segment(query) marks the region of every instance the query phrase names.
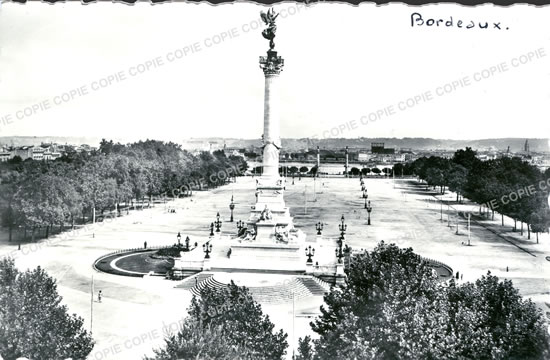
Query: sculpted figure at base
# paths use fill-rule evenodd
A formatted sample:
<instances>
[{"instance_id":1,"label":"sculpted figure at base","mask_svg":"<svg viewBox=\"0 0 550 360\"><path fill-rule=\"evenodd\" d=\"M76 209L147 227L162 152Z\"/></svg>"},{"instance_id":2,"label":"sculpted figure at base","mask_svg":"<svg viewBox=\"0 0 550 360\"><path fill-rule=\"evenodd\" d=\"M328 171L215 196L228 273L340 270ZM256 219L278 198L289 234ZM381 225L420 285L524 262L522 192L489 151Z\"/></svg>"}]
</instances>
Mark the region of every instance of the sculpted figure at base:
<instances>
[{"instance_id":1,"label":"sculpted figure at base","mask_svg":"<svg viewBox=\"0 0 550 360\"><path fill-rule=\"evenodd\" d=\"M263 211L262 211L260 215L260 219L259 220L263 221L267 220L271 220L272 218L272 214L270 210L269 210L267 205L265 205L265 207Z\"/></svg>"}]
</instances>

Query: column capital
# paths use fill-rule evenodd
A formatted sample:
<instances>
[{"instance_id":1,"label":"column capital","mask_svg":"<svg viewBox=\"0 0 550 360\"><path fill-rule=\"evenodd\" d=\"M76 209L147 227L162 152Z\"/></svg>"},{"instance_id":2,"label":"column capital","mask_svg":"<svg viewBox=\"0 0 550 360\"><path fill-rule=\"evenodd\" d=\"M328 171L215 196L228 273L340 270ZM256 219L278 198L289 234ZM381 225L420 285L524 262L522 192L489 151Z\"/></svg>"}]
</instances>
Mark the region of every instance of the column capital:
<instances>
[{"instance_id":1,"label":"column capital","mask_svg":"<svg viewBox=\"0 0 550 360\"><path fill-rule=\"evenodd\" d=\"M260 56L259 60L260 66L263 70L265 76L274 75L279 75L284 65L284 60L281 56L277 56L277 51L271 50L267 50L267 56Z\"/></svg>"}]
</instances>

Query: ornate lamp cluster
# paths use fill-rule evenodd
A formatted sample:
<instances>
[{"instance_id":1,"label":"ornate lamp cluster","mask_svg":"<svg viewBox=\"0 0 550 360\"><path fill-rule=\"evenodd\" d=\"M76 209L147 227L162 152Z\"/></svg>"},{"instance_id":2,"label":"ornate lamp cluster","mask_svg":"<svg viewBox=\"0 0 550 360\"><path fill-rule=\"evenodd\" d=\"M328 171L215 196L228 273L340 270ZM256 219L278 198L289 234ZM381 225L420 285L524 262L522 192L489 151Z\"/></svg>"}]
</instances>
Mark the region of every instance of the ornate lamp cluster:
<instances>
[{"instance_id":1,"label":"ornate lamp cluster","mask_svg":"<svg viewBox=\"0 0 550 360\"><path fill-rule=\"evenodd\" d=\"M174 245L181 249L185 249L186 251L190 251L190 240L189 236L186 236L185 241L185 245L184 247L181 243L181 239L182 237L180 232L178 232L176 236L177 240L177 243L178 244ZM196 243L195 241L194 246L197 247L198 245L197 241Z\"/></svg>"},{"instance_id":2,"label":"ornate lamp cluster","mask_svg":"<svg viewBox=\"0 0 550 360\"><path fill-rule=\"evenodd\" d=\"M307 262L308 263L312 263L312 257L314 256L315 250L315 249L310 246L312 245L309 245L307 249L306 247L306 256L308 257Z\"/></svg>"},{"instance_id":3,"label":"ornate lamp cluster","mask_svg":"<svg viewBox=\"0 0 550 360\"><path fill-rule=\"evenodd\" d=\"M322 235L323 225L323 223L319 222L316 225L317 235Z\"/></svg>"},{"instance_id":4,"label":"ornate lamp cluster","mask_svg":"<svg viewBox=\"0 0 550 360\"><path fill-rule=\"evenodd\" d=\"M345 233L347 229L347 224L345 224L345 219L343 214L341 218L341 223L338 227L340 231L340 237L338 241L338 246L335 250L336 256L338 260L338 263L342 263L342 258L344 257L343 244L345 237Z\"/></svg>"},{"instance_id":5,"label":"ornate lamp cluster","mask_svg":"<svg viewBox=\"0 0 550 360\"><path fill-rule=\"evenodd\" d=\"M210 242L206 242L208 243L203 244L203 250L205 254L205 259L209 259L210 258L210 254L212 251L212 244L211 246Z\"/></svg>"},{"instance_id":6,"label":"ornate lamp cluster","mask_svg":"<svg viewBox=\"0 0 550 360\"><path fill-rule=\"evenodd\" d=\"M361 186L362 196L364 200L364 209L367 210L368 216L368 218L367 225L371 225L371 221L370 216L372 209L371 202L369 199L367 202L368 197L367 190L363 179L361 175L360 178L360 182Z\"/></svg>"}]
</instances>

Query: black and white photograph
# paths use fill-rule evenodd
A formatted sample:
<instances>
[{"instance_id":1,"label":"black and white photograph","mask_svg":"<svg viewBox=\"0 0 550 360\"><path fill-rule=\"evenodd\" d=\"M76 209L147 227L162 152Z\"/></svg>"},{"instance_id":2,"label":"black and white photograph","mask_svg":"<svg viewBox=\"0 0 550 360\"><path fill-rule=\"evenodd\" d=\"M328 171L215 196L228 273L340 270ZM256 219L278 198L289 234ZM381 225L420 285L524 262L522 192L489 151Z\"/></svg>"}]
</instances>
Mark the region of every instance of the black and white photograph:
<instances>
[{"instance_id":1,"label":"black and white photograph","mask_svg":"<svg viewBox=\"0 0 550 360\"><path fill-rule=\"evenodd\" d=\"M550 359L550 22L550 6L436 3L417 6L399 2L385 4L318 1L263 3L241 1L218 4L200 1L144 2L0 1L0 360L422 360L426 359L535 360Z\"/></svg>"}]
</instances>

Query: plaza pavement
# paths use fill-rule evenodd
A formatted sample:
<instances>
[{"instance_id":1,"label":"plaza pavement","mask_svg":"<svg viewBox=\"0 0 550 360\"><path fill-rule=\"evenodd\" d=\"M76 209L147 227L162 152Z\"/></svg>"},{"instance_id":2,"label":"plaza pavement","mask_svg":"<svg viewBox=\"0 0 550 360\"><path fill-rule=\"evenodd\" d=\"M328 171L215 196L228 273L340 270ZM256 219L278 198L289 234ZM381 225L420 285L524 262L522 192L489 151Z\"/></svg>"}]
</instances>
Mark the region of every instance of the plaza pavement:
<instances>
[{"instance_id":1,"label":"plaza pavement","mask_svg":"<svg viewBox=\"0 0 550 360\"><path fill-rule=\"evenodd\" d=\"M0 255L16 254L16 265L22 269L40 265L58 280L58 289L70 311L84 318L86 328L91 327L91 304L93 304L93 335L97 343L89 359L139 359L145 354L151 354L152 348L162 345L166 329L177 330L178 324L185 316L191 296L189 291L174 288L175 283L158 277L135 278L100 273L91 268L94 260L107 253L121 249L141 247L146 240L149 247L174 244L178 231L200 245L208 240L209 226L219 211L223 221L222 233L236 233L236 224L228 223L231 194L235 200L234 221L248 218L250 207L254 202L254 179L249 177L211 191L195 192L193 197L172 201L101 224L96 224L69 236L59 235L31 251L13 253L16 245L7 244L4 236L0 237ZM366 185L373 209L371 214L372 226L366 225L367 216L358 179L332 178L295 178L294 183L288 178L285 199L297 226L312 239L316 235L315 224L320 221L324 224L323 236L336 238L339 234L338 225L343 214L347 227L346 242L355 249L373 249L379 241L393 242L402 247L412 246L419 255L441 261L463 274L463 281L473 281L488 271L500 277L511 279L524 296L530 297L543 309L550 300L548 286L550 278L550 262L544 259L550 252L549 234L539 235L540 244L536 244L534 233L531 241L510 231L513 222L507 218L505 227L500 227L500 216L496 215L494 220L471 222L471 246L462 245L467 241L466 221L459 217L459 235L455 235L457 211L478 210L475 204L456 205L453 192L442 197L450 202L449 211L452 228L447 224L447 204L443 206L443 222L440 213L439 195L412 180L366 179ZM307 300L295 303L295 318L292 322L292 304L262 306L278 328L282 328L289 333L289 339L296 343L298 338L312 333L308 325L320 302ZM95 292L102 290L104 297L101 303L91 301L90 288L93 275ZM238 284L246 284L246 274L234 274ZM168 212L169 207L176 209L176 213Z\"/></svg>"}]
</instances>

